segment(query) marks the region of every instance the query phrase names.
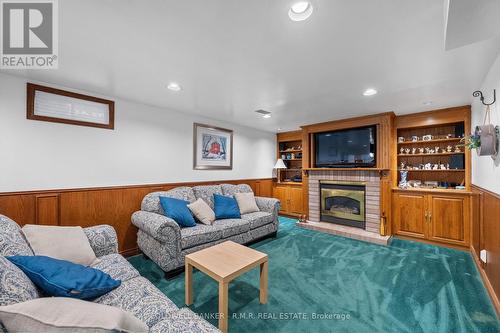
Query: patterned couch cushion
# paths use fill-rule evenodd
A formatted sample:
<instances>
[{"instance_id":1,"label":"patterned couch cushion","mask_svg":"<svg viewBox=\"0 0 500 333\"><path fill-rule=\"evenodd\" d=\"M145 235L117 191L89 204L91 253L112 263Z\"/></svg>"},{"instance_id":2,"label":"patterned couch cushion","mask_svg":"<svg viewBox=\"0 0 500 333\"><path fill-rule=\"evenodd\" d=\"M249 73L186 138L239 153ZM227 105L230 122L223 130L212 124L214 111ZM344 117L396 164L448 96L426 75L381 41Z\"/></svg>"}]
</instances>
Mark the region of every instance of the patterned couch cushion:
<instances>
[{"instance_id":1,"label":"patterned couch cushion","mask_svg":"<svg viewBox=\"0 0 500 333\"><path fill-rule=\"evenodd\" d=\"M141 204L141 210L155 213L159 214L164 215L164 212L160 204L159 197L160 196L168 197L193 202L196 200L193 190L189 187L178 187L168 191L155 192L151 193L145 196Z\"/></svg>"},{"instance_id":2,"label":"patterned couch cushion","mask_svg":"<svg viewBox=\"0 0 500 333\"><path fill-rule=\"evenodd\" d=\"M239 193L244 193L253 192L251 187L247 184L240 184L236 185L230 184L222 184L221 186L223 195L228 196L234 196L234 194Z\"/></svg>"},{"instance_id":3,"label":"patterned couch cushion","mask_svg":"<svg viewBox=\"0 0 500 333\"><path fill-rule=\"evenodd\" d=\"M193 312L188 308L183 308L179 310L168 314L167 318L158 323L153 327L151 328L150 333L163 333L167 332L172 333L189 333L193 332L200 333L213 333L220 332L219 330L203 319Z\"/></svg>"},{"instance_id":4,"label":"patterned couch cushion","mask_svg":"<svg viewBox=\"0 0 500 333\"><path fill-rule=\"evenodd\" d=\"M214 208L214 202L213 195L216 194L223 195L221 185L202 185L200 186L196 186L192 188L196 199L200 198L204 200L213 210Z\"/></svg>"},{"instance_id":5,"label":"patterned couch cushion","mask_svg":"<svg viewBox=\"0 0 500 333\"><path fill-rule=\"evenodd\" d=\"M248 220L250 223L250 229L254 229L269 223L273 223L274 217L271 213L259 211L260 212L255 212L242 215L241 219Z\"/></svg>"},{"instance_id":6,"label":"patterned couch cushion","mask_svg":"<svg viewBox=\"0 0 500 333\"><path fill-rule=\"evenodd\" d=\"M113 279L120 280L123 282L139 276L139 272L122 256L118 254L109 254L111 255L106 255L99 258L97 263L93 264L91 267L102 271L110 275Z\"/></svg>"},{"instance_id":7,"label":"patterned couch cushion","mask_svg":"<svg viewBox=\"0 0 500 333\"><path fill-rule=\"evenodd\" d=\"M251 225L249 220L239 219L220 219L222 220L217 220L213 223L213 227L222 232L222 238L226 238L235 235L239 234L244 233L250 230Z\"/></svg>"},{"instance_id":8,"label":"patterned couch cushion","mask_svg":"<svg viewBox=\"0 0 500 333\"><path fill-rule=\"evenodd\" d=\"M35 299L40 297L36 287L26 275L18 268L5 258L0 256L0 306L8 305Z\"/></svg>"},{"instance_id":9,"label":"patterned couch cushion","mask_svg":"<svg viewBox=\"0 0 500 333\"><path fill-rule=\"evenodd\" d=\"M21 255L25 256L34 255L26 240L18 224L9 218L3 215L0 215L0 255L3 256Z\"/></svg>"},{"instance_id":10,"label":"patterned couch cushion","mask_svg":"<svg viewBox=\"0 0 500 333\"><path fill-rule=\"evenodd\" d=\"M118 307L131 313L151 328L160 321L162 320L170 313L178 310L175 304L163 294L153 285L146 279L142 277L137 277L121 283L121 286L111 292L96 299L95 302L102 304Z\"/></svg>"},{"instance_id":11,"label":"patterned couch cushion","mask_svg":"<svg viewBox=\"0 0 500 333\"><path fill-rule=\"evenodd\" d=\"M181 229L181 248L184 249L189 248L194 246L211 242L218 240L222 238L222 230L213 226L198 224L194 227L184 228ZM214 224L218 222L216 221Z\"/></svg>"}]
</instances>

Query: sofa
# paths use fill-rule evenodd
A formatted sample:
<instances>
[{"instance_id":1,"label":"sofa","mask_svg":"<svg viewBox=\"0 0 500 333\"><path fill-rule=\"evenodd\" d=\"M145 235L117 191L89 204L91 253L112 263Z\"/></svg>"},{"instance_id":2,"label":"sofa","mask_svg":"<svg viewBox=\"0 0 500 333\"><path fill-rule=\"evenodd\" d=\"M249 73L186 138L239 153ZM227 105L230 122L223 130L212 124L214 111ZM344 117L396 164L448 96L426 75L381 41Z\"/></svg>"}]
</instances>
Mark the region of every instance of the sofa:
<instances>
[{"instance_id":1,"label":"sofa","mask_svg":"<svg viewBox=\"0 0 500 333\"><path fill-rule=\"evenodd\" d=\"M109 274L112 278L121 280L121 284L118 288L92 301L102 304L117 307L131 313L149 326L151 333L170 332L221 332L216 328L195 314L188 308L179 309L176 305L149 281L141 276L137 270L123 257L117 253L118 248L115 230L111 226L103 225L83 229L91 246L99 260L93 267ZM22 271L5 258L6 256L19 255L30 256L34 254L26 240L18 224L4 215L0 215L0 306L8 305L31 300L44 296Z\"/></svg>"},{"instance_id":2,"label":"sofa","mask_svg":"<svg viewBox=\"0 0 500 333\"><path fill-rule=\"evenodd\" d=\"M144 197L141 206L141 210L132 214L132 222L138 229L138 246L145 256L151 259L166 272L166 277L170 278L183 271L185 255L222 242L229 240L242 244L247 244L271 237L275 237L278 229L278 214L280 207L280 201L272 198L256 197L256 202L260 211L242 215L240 219L230 219L216 220L211 226L198 223L193 227L182 228L173 220L166 216L161 206L159 198L161 196L174 198L192 202L201 197L213 210L214 206L213 195L216 194L228 196L232 196L237 193L252 192L251 186L244 184L234 185L228 184L220 185L206 185L191 187L180 187L167 191L150 193Z\"/></svg>"}]
</instances>

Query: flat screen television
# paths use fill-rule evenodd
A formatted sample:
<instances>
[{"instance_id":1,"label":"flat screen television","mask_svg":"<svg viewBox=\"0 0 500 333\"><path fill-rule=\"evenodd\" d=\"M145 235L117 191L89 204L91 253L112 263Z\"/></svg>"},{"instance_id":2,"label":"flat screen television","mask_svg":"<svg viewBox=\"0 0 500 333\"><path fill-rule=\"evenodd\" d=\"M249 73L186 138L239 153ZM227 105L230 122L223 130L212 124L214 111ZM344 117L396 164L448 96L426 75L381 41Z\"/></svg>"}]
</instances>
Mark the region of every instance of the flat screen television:
<instances>
[{"instance_id":1,"label":"flat screen television","mask_svg":"<svg viewBox=\"0 0 500 333\"><path fill-rule=\"evenodd\" d=\"M315 155L316 153L315 167L323 168L368 167L376 167L376 126L371 126L367 127L357 128L319 133L315 134Z\"/></svg>"}]
</instances>

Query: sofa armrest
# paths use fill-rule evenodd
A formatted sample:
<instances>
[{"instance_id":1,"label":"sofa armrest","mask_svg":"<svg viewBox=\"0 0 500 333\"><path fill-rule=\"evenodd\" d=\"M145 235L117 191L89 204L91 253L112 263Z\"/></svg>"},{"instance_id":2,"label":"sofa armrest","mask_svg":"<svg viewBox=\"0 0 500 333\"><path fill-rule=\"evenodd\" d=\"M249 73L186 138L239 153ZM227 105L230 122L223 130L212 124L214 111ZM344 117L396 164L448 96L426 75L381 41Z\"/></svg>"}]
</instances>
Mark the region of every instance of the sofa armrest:
<instances>
[{"instance_id":1,"label":"sofa armrest","mask_svg":"<svg viewBox=\"0 0 500 333\"><path fill-rule=\"evenodd\" d=\"M278 199L265 197L255 197L258 208L262 211L267 212L273 214L277 216L280 209L280 202Z\"/></svg>"},{"instance_id":2,"label":"sofa armrest","mask_svg":"<svg viewBox=\"0 0 500 333\"><path fill-rule=\"evenodd\" d=\"M112 226L108 225L99 225L91 227L85 228L84 227L84 231L96 256L99 257L110 254L118 253L118 244L117 235L115 230Z\"/></svg>"},{"instance_id":3,"label":"sofa armrest","mask_svg":"<svg viewBox=\"0 0 500 333\"><path fill-rule=\"evenodd\" d=\"M132 214L132 223L138 228L150 236L159 241L164 243L168 241L176 240L180 242L181 235L180 234L180 228L178 224L173 220L163 215L158 214L144 211L138 211Z\"/></svg>"}]
</instances>

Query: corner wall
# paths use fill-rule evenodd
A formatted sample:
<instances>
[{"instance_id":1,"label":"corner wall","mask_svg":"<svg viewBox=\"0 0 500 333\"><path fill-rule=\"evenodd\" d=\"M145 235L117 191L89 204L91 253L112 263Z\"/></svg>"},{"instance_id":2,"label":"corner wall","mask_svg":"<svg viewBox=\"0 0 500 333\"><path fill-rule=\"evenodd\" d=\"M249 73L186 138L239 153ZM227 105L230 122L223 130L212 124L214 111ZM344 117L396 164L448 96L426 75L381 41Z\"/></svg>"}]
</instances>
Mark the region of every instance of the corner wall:
<instances>
[{"instance_id":1,"label":"corner wall","mask_svg":"<svg viewBox=\"0 0 500 333\"><path fill-rule=\"evenodd\" d=\"M496 161L493 161L491 157L479 157L476 152L472 152L472 183L477 186L495 193L500 194L500 154ZM491 102L493 95L493 89L497 90L497 102L491 108L491 120L494 125L500 125L500 53L495 62L488 73L483 83L479 89L485 93L485 102ZM479 100L479 98L474 98L472 105L472 127L471 132L474 131L475 126L483 124L485 112L485 107Z\"/></svg>"},{"instance_id":2,"label":"corner wall","mask_svg":"<svg viewBox=\"0 0 500 333\"><path fill-rule=\"evenodd\" d=\"M498 314L500 317L500 191L500 155L495 161L490 157L479 157L476 152L472 152L472 178L473 190L477 195L473 200L472 249L473 255ZM485 95L486 102L491 102L493 95L493 89L497 89L497 102L491 108L491 122L495 125L500 125L500 79L500 53L495 62L488 73L480 89ZM476 97L472 104L472 132L477 125L483 124L485 112L485 107ZM480 250L486 250L487 260L486 265L479 263Z\"/></svg>"},{"instance_id":3,"label":"corner wall","mask_svg":"<svg viewBox=\"0 0 500 333\"><path fill-rule=\"evenodd\" d=\"M113 186L204 181L271 178L275 159L275 134L161 108L144 105L111 97L106 97L115 101L115 130L110 130L30 120L26 120L26 79L0 74L0 192ZM193 170L193 121L234 130L233 170Z\"/></svg>"}]
</instances>

